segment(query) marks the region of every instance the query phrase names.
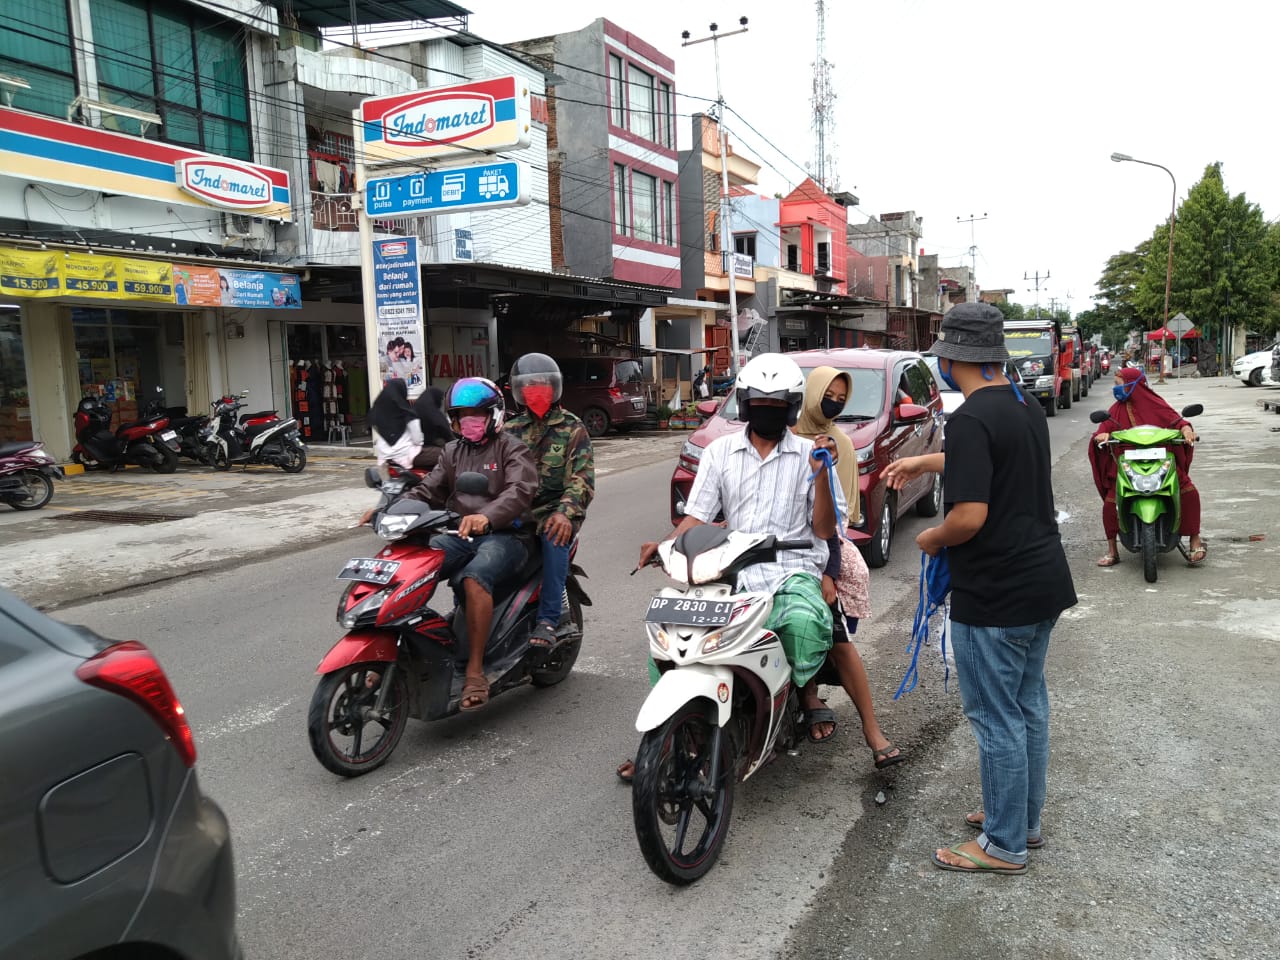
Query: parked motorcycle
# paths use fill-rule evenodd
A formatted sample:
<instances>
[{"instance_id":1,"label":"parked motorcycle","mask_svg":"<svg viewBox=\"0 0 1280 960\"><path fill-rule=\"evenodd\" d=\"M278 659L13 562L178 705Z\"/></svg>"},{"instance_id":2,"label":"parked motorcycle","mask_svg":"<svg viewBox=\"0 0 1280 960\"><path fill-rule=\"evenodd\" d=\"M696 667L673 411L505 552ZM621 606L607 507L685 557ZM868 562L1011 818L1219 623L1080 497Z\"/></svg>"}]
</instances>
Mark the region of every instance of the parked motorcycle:
<instances>
[{"instance_id":1,"label":"parked motorcycle","mask_svg":"<svg viewBox=\"0 0 1280 960\"><path fill-rule=\"evenodd\" d=\"M389 544L375 556L350 559L337 576L349 582L338 605L337 619L346 632L316 668L320 678L308 711L308 733L314 755L330 772L349 777L363 775L385 763L403 734L407 719L437 720L459 712L468 652L466 612L460 591L451 614L440 614L430 605L439 585L444 553L426 545L432 535L456 531L460 516L417 501L397 499L419 480L408 472L399 480L381 480L376 467L366 471L366 483L383 493L375 519L376 533ZM492 698L525 683L548 688L566 679L576 661L582 641L582 606L591 604L578 580L586 574L572 562L565 595L570 621L555 648L533 647L528 641L537 616L541 583L540 559L536 556L494 598L493 618L484 661ZM488 491L488 479L481 473L462 473L455 482L460 492L476 494Z\"/></svg>"},{"instance_id":2,"label":"parked motorcycle","mask_svg":"<svg viewBox=\"0 0 1280 960\"><path fill-rule=\"evenodd\" d=\"M53 480L63 478L65 472L43 448L43 443L27 440L21 441L0 442L0 501L20 511L39 509L50 501L54 492Z\"/></svg>"},{"instance_id":3,"label":"parked motorcycle","mask_svg":"<svg viewBox=\"0 0 1280 960\"><path fill-rule=\"evenodd\" d=\"M778 637L765 628L773 606L773 595L736 593L736 575L750 565L774 561L779 550L810 549L811 541L781 541L770 535L732 531L718 526L700 525L661 545L654 561L680 586L661 588L644 615L651 655L661 674L636 718L636 729L643 735L635 759L632 799L634 826L640 849L652 872L667 882L679 885L694 882L712 867L725 841L732 812L735 784L752 776L780 752L798 745L804 727L791 669ZM820 683L837 680L828 671L819 675Z\"/></svg>"},{"instance_id":4,"label":"parked motorcycle","mask_svg":"<svg viewBox=\"0 0 1280 960\"><path fill-rule=\"evenodd\" d=\"M74 429L77 442L72 451L72 460L90 469L105 467L119 469L128 463L148 467L158 473L173 473L177 469L180 448L176 431L169 428L170 419L165 413L151 414L137 421L121 424L113 434L110 428L112 413L110 406L101 398L90 395L83 398L78 405L74 418Z\"/></svg>"},{"instance_id":5,"label":"parked motorcycle","mask_svg":"<svg viewBox=\"0 0 1280 960\"><path fill-rule=\"evenodd\" d=\"M306 466L307 452L297 430L297 421L292 418L281 419L274 410L259 411L236 418L237 412L245 407L244 398L248 395L246 390L238 396L225 395L211 404L213 414L202 435L207 459L217 470L228 470L232 464L262 464L278 466L287 473L300 473Z\"/></svg>"},{"instance_id":6,"label":"parked motorcycle","mask_svg":"<svg viewBox=\"0 0 1280 960\"><path fill-rule=\"evenodd\" d=\"M179 455L206 465L212 465L204 431L211 419L206 415L188 416L188 410L185 406L173 407L166 407L161 389L157 387L157 396L148 404L143 413L144 417L168 416L169 420L169 427L176 433L179 446Z\"/></svg>"},{"instance_id":7,"label":"parked motorcycle","mask_svg":"<svg viewBox=\"0 0 1280 960\"><path fill-rule=\"evenodd\" d=\"M1113 431L1106 443L1116 462L1116 504L1119 527L1119 541L1128 551L1141 553L1145 580L1153 584L1158 578L1157 559L1159 554L1176 548L1190 561L1188 552L1182 543L1180 531L1180 486L1173 448L1186 442L1180 430L1141 425L1129 429ZM1201 403L1183 407L1182 416L1189 419L1204 412ZM1110 418L1106 411L1095 411L1090 416L1091 423L1102 424Z\"/></svg>"}]
</instances>

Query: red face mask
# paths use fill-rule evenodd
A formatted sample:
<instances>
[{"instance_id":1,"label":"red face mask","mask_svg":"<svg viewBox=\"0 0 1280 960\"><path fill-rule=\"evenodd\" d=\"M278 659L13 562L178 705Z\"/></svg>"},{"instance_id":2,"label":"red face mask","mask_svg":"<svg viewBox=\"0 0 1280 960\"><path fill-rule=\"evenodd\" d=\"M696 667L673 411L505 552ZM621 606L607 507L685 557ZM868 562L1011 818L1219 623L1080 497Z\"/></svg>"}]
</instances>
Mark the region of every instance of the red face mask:
<instances>
[{"instance_id":1,"label":"red face mask","mask_svg":"<svg viewBox=\"0 0 1280 960\"><path fill-rule=\"evenodd\" d=\"M554 392L551 385L530 385L525 387L522 392L524 404L537 418L544 418L552 405Z\"/></svg>"}]
</instances>

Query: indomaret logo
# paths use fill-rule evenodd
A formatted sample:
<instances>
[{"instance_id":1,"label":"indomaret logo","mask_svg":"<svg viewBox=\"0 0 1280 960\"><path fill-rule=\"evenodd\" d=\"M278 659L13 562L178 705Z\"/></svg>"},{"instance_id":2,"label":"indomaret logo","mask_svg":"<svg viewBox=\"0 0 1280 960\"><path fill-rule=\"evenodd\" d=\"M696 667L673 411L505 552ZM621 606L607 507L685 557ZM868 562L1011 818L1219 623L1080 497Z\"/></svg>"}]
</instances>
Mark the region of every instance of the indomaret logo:
<instances>
[{"instance_id":1,"label":"indomaret logo","mask_svg":"<svg viewBox=\"0 0 1280 960\"><path fill-rule=\"evenodd\" d=\"M389 145L412 146L429 146L435 144L452 143L472 137L494 127L494 98L483 94L455 91L423 97L407 103L382 117L384 141Z\"/></svg>"},{"instance_id":2,"label":"indomaret logo","mask_svg":"<svg viewBox=\"0 0 1280 960\"><path fill-rule=\"evenodd\" d=\"M179 187L184 191L216 205L239 209L249 209L270 206L273 201L271 181L265 175L245 166L218 159L196 158L176 161L176 176Z\"/></svg>"}]
</instances>

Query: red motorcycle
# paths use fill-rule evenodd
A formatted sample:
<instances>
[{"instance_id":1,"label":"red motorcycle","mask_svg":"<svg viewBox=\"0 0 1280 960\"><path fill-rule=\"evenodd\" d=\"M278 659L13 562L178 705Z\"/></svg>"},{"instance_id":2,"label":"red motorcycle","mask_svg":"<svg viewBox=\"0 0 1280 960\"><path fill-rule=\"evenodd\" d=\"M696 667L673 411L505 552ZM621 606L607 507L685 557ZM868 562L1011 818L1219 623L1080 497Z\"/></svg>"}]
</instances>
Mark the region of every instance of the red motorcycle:
<instances>
[{"instance_id":1,"label":"red motorcycle","mask_svg":"<svg viewBox=\"0 0 1280 960\"><path fill-rule=\"evenodd\" d=\"M63 478L63 471L51 455L44 451L42 443L29 440L0 442L0 501L20 511L39 509L48 503L53 495L53 480Z\"/></svg>"},{"instance_id":2,"label":"red motorcycle","mask_svg":"<svg viewBox=\"0 0 1280 960\"><path fill-rule=\"evenodd\" d=\"M170 428L170 418L164 410L154 410L141 420L121 424L114 433L110 429L112 414L110 406L98 396L86 396L79 403L74 418L74 428L77 442L72 451L72 460L90 469L101 468L119 469L128 464L143 466L164 474L175 472L179 463L180 444L176 431Z\"/></svg>"},{"instance_id":3,"label":"red motorcycle","mask_svg":"<svg viewBox=\"0 0 1280 960\"><path fill-rule=\"evenodd\" d=\"M460 591L453 611L446 616L429 606L440 581L444 552L426 546L430 536L456 530L460 516L417 501L397 500L403 492L420 481L407 471L398 480L381 481L376 468L366 471L366 483L383 493L375 521L376 533L390 543L375 556L349 559L337 579L350 581L338 604L337 619L347 633L333 646L316 671L321 676L308 711L309 742L318 761L331 772L348 777L360 776L384 764L401 738L408 718L435 721L459 712L468 648L465 610ZM573 562L564 593L570 619L554 648L534 647L528 641L537 614L541 583L540 558L536 555L494 598L493 618L484 663L492 698L525 683L548 688L566 679L577 659L582 641L582 607L591 603L577 579L587 574ZM488 479L481 473L462 473L456 487L462 493L480 494L488 491Z\"/></svg>"}]
</instances>

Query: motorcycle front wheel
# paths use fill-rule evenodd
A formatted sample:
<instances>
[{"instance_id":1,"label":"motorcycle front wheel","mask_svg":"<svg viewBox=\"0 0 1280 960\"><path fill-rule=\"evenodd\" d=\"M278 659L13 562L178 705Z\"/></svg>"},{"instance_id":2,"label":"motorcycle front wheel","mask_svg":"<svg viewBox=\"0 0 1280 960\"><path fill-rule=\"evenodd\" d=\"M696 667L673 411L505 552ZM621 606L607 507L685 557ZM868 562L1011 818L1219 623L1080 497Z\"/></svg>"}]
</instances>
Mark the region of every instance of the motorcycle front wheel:
<instances>
[{"instance_id":1,"label":"motorcycle front wheel","mask_svg":"<svg viewBox=\"0 0 1280 960\"><path fill-rule=\"evenodd\" d=\"M41 508L51 500L54 490L52 481L49 477L35 470L24 470L19 478L25 489L24 499L8 501L10 506L19 511L33 510Z\"/></svg>"},{"instance_id":2,"label":"motorcycle front wheel","mask_svg":"<svg viewBox=\"0 0 1280 960\"><path fill-rule=\"evenodd\" d=\"M283 460L280 464L281 469L286 473L295 474L302 472L306 466L307 458L305 449L291 444L286 444L283 455Z\"/></svg>"},{"instance_id":3,"label":"motorcycle front wheel","mask_svg":"<svg viewBox=\"0 0 1280 960\"><path fill-rule=\"evenodd\" d=\"M403 669L392 670L383 712L380 717L372 715L381 685L386 679L389 663L365 663L352 664L323 676L313 695L308 713L308 735L314 755L325 768L336 774L347 777L359 776L376 769L386 762L404 732L409 711L408 692Z\"/></svg>"},{"instance_id":4,"label":"motorcycle front wheel","mask_svg":"<svg viewBox=\"0 0 1280 960\"><path fill-rule=\"evenodd\" d=\"M722 737L718 784L709 783L714 724L708 717L711 708L705 699L687 703L662 725L644 735L636 755L632 793L634 826L642 855L654 874L673 885L686 885L699 879L715 864L726 837L733 807L734 767L727 734Z\"/></svg>"},{"instance_id":5,"label":"motorcycle front wheel","mask_svg":"<svg viewBox=\"0 0 1280 960\"><path fill-rule=\"evenodd\" d=\"M1144 579L1149 583L1157 583L1158 573L1157 565L1158 551L1156 536L1156 529L1154 525L1149 523L1142 523L1139 539L1143 563Z\"/></svg>"}]
</instances>

